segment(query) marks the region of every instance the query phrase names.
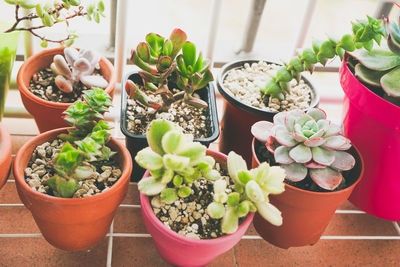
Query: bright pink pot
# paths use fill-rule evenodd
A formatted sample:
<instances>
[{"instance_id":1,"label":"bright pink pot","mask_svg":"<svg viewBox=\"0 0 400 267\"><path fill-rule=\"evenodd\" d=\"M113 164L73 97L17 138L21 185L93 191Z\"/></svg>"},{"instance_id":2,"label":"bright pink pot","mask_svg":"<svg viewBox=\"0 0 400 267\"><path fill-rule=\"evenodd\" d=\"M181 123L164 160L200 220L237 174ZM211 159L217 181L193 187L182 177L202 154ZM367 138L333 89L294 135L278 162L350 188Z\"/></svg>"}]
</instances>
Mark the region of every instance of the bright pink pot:
<instances>
[{"instance_id":1,"label":"bright pink pot","mask_svg":"<svg viewBox=\"0 0 400 267\"><path fill-rule=\"evenodd\" d=\"M340 82L345 94L344 109L344 118L343 122L345 135L358 147L365 161L365 170L363 178L350 196L349 200L356 206L362 210L373 215L384 219L396 221L400 220L400 107L394 105L388 102L374 93L357 80L346 64L346 60L344 60L340 71Z\"/></svg>"},{"instance_id":2,"label":"bright pink pot","mask_svg":"<svg viewBox=\"0 0 400 267\"><path fill-rule=\"evenodd\" d=\"M185 237L168 228L157 218L152 209L147 196L140 194L141 207L142 215L146 228L151 235L155 243L156 248L163 259L172 264L179 266L203 266L211 262L217 257L230 249L238 243L248 228L254 217L254 213L249 214L244 222L240 225L238 229L234 234L230 234L216 239L198 240ZM226 166L227 156L221 153L207 150L207 154L213 157L224 169ZM144 178L149 176L149 172L145 172Z\"/></svg>"}]
</instances>

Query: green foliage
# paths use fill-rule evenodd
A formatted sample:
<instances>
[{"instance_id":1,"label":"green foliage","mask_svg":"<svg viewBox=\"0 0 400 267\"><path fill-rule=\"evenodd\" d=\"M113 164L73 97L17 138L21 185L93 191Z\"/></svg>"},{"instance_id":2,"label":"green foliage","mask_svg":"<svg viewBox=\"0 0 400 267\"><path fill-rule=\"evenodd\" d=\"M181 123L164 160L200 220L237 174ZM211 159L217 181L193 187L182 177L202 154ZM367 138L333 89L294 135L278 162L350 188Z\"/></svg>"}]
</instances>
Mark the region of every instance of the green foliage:
<instances>
[{"instance_id":1,"label":"green foliage","mask_svg":"<svg viewBox=\"0 0 400 267\"><path fill-rule=\"evenodd\" d=\"M156 33L150 33L146 36L145 41L138 44L135 50L132 50L131 61L140 68L139 74L142 78L145 90L149 90L162 96L163 104L158 106L153 103L149 102L145 94L137 87L128 82L125 89L127 90L130 97L136 100L143 105L159 109L167 110L171 104L183 98L186 103L199 108L208 107L205 102L193 96L194 91L202 88L208 84L213 78L208 61L203 59L201 53L196 59L196 48L194 44L186 41L187 38L186 33L179 29L174 29L168 40ZM173 94L168 85L168 81L174 82L183 91Z\"/></svg>"},{"instance_id":2,"label":"green foliage","mask_svg":"<svg viewBox=\"0 0 400 267\"><path fill-rule=\"evenodd\" d=\"M229 175L235 183L235 191L228 194L225 192L228 183L222 178L214 182L214 201L207 207L207 213L213 218L222 218L222 232L228 234L236 232L239 224L239 218L247 216L248 213L258 211L260 215L271 223L278 226L282 224L282 219L280 211L275 207L269 203L268 194L281 194L284 190L284 182L285 174L284 170L278 167L271 167L265 162L256 168L248 170L245 162L242 157L233 152L229 152L227 162Z\"/></svg>"},{"instance_id":3,"label":"green foliage","mask_svg":"<svg viewBox=\"0 0 400 267\"><path fill-rule=\"evenodd\" d=\"M167 203L172 203L179 197L184 198L190 196L192 192L190 185L196 180L202 177L210 177L210 173L214 166L215 162L211 157L206 155L206 147L199 143L193 142L193 136L183 134L183 130L178 126L166 120L155 120L150 125L147 134L148 147L138 152L135 159L140 166L150 171L152 177L143 179L138 184L139 190L144 194L152 196L160 194L161 200Z\"/></svg>"},{"instance_id":4,"label":"green foliage","mask_svg":"<svg viewBox=\"0 0 400 267\"><path fill-rule=\"evenodd\" d=\"M333 38L331 37L324 41L314 40L312 44L312 49L308 48L298 53L296 57L292 58L289 63L280 68L275 76L273 76L261 90L262 94L277 98L283 99L284 95L283 92L289 90L288 83L294 79L299 81L301 72L306 71L313 72L314 64L319 63L325 65L328 60L338 55L342 60L345 52L352 52L356 49L364 48L369 51L371 51L374 43L380 44L381 38L385 36L385 32L380 20L367 16L367 20L359 20L352 23L352 29L353 33L344 35L339 39Z\"/></svg>"},{"instance_id":5,"label":"green foliage","mask_svg":"<svg viewBox=\"0 0 400 267\"><path fill-rule=\"evenodd\" d=\"M111 135L106 131L112 128L103 120L103 114L111 105L111 97L101 89L97 88L92 89L85 91L85 103L78 101L69 107L65 112L66 116L65 121L75 128L67 130L70 133L60 135L59 138L67 141L53 161L53 166L56 174L48 180L48 184L56 196L68 198L73 196L76 191L80 188L78 181L84 179L92 178L95 174L96 168L89 163L93 162L107 160L116 154L106 145Z\"/></svg>"}]
</instances>

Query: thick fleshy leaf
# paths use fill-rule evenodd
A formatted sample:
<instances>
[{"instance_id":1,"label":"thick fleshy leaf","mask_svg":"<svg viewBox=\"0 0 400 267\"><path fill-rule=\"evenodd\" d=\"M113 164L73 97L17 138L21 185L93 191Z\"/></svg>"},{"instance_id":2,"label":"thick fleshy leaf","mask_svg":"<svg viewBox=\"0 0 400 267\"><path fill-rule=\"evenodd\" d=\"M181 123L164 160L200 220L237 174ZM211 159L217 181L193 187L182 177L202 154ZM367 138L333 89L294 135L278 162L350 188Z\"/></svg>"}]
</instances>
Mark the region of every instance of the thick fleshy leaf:
<instances>
[{"instance_id":1,"label":"thick fleshy leaf","mask_svg":"<svg viewBox=\"0 0 400 267\"><path fill-rule=\"evenodd\" d=\"M136 162L142 167L148 170L156 170L161 168L164 166L163 159L160 155L153 151L152 151L150 147L148 147L138 152L135 158Z\"/></svg>"},{"instance_id":2,"label":"thick fleshy leaf","mask_svg":"<svg viewBox=\"0 0 400 267\"><path fill-rule=\"evenodd\" d=\"M161 192L160 196L162 201L168 204L172 204L174 202L178 199L177 192L175 188L164 188Z\"/></svg>"},{"instance_id":3,"label":"thick fleshy leaf","mask_svg":"<svg viewBox=\"0 0 400 267\"><path fill-rule=\"evenodd\" d=\"M281 145L277 142L275 137L271 136L270 136L267 141L266 146L267 150L273 154L275 153L276 148L280 146Z\"/></svg>"},{"instance_id":4,"label":"thick fleshy leaf","mask_svg":"<svg viewBox=\"0 0 400 267\"><path fill-rule=\"evenodd\" d=\"M289 153L290 158L291 158L297 163L305 163L309 162L312 158L312 156L311 149L308 147L302 144L300 144L290 150Z\"/></svg>"},{"instance_id":5,"label":"thick fleshy leaf","mask_svg":"<svg viewBox=\"0 0 400 267\"><path fill-rule=\"evenodd\" d=\"M94 87L103 88L103 89L107 87L108 86L108 82L102 76L96 75L84 75L80 77L80 81L85 85L90 88Z\"/></svg>"},{"instance_id":6,"label":"thick fleshy leaf","mask_svg":"<svg viewBox=\"0 0 400 267\"><path fill-rule=\"evenodd\" d=\"M174 130L170 130L172 131L168 131L162 138L161 142L163 150L167 153L173 154L177 151L179 151L180 147L183 145L184 137L182 133L178 131Z\"/></svg>"},{"instance_id":7,"label":"thick fleshy leaf","mask_svg":"<svg viewBox=\"0 0 400 267\"><path fill-rule=\"evenodd\" d=\"M188 41L183 44L182 49L183 58L186 66L191 66L195 64L196 58L196 48L194 44Z\"/></svg>"},{"instance_id":8,"label":"thick fleshy leaf","mask_svg":"<svg viewBox=\"0 0 400 267\"><path fill-rule=\"evenodd\" d=\"M285 116L285 124L286 128L289 132L293 132L294 130L294 126L296 121L296 117L292 116L290 116L289 114Z\"/></svg>"},{"instance_id":9,"label":"thick fleshy leaf","mask_svg":"<svg viewBox=\"0 0 400 267\"><path fill-rule=\"evenodd\" d=\"M317 121L317 125L320 130L324 130L325 131L324 135L326 134L326 130L327 132L330 127L331 122L330 121L325 119L322 119Z\"/></svg>"},{"instance_id":10,"label":"thick fleshy leaf","mask_svg":"<svg viewBox=\"0 0 400 267\"><path fill-rule=\"evenodd\" d=\"M381 86L388 96L393 97L400 97L400 67L395 68L397 69L392 70L381 78Z\"/></svg>"},{"instance_id":11,"label":"thick fleshy leaf","mask_svg":"<svg viewBox=\"0 0 400 267\"><path fill-rule=\"evenodd\" d=\"M304 136L302 132L292 132L292 134L294 138L297 142L304 142L308 140L308 138Z\"/></svg>"},{"instance_id":12,"label":"thick fleshy leaf","mask_svg":"<svg viewBox=\"0 0 400 267\"><path fill-rule=\"evenodd\" d=\"M310 116L311 115L305 114L296 120L296 124L300 124L298 125L302 126L307 122L311 120L315 120Z\"/></svg>"},{"instance_id":13,"label":"thick fleshy leaf","mask_svg":"<svg viewBox=\"0 0 400 267\"><path fill-rule=\"evenodd\" d=\"M226 186L227 188L227 183L225 179L220 179L216 181L215 180L213 187L214 193L221 193L225 192Z\"/></svg>"},{"instance_id":14,"label":"thick fleshy leaf","mask_svg":"<svg viewBox=\"0 0 400 267\"><path fill-rule=\"evenodd\" d=\"M336 135L340 133L341 133L341 128L340 126L336 124L331 122L330 125L330 126L326 133L325 131L324 137L328 137Z\"/></svg>"},{"instance_id":15,"label":"thick fleshy leaf","mask_svg":"<svg viewBox=\"0 0 400 267\"><path fill-rule=\"evenodd\" d=\"M312 161L313 162L310 162L306 164L305 163L305 167L312 169L319 168L325 168L326 166L327 165L322 165Z\"/></svg>"},{"instance_id":16,"label":"thick fleshy leaf","mask_svg":"<svg viewBox=\"0 0 400 267\"><path fill-rule=\"evenodd\" d=\"M312 148L311 149L312 153L312 157L315 162L322 165L326 165L328 166L334 162L335 158L334 150L330 150L324 149L320 147L314 147Z\"/></svg>"},{"instance_id":17,"label":"thick fleshy leaf","mask_svg":"<svg viewBox=\"0 0 400 267\"><path fill-rule=\"evenodd\" d=\"M313 118L314 118L315 121L324 120L325 120L327 116L326 115L325 111L321 110L323 109L316 108L312 108L307 111L307 114Z\"/></svg>"},{"instance_id":18,"label":"thick fleshy leaf","mask_svg":"<svg viewBox=\"0 0 400 267\"><path fill-rule=\"evenodd\" d=\"M381 71L371 70L365 67L359 63L359 64L356 65L354 70L355 74L355 75L360 81L372 86L379 87L380 87L380 83L381 79L388 71Z\"/></svg>"},{"instance_id":19,"label":"thick fleshy leaf","mask_svg":"<svg viewBox=\"0 0 400 267\"><path fill-rule=\"evenodd\" d=\"M191 195L192 194L192 190L191 187L187 186L182 186L178 189L178 193L177 191L179 197L181 198L185 198Z\"/></svg>"},{"instance_id":20,"label":"thick fleshy leaf","mask_svg":"<svg viewBox=\"0 0 400 267\"><path fill-rule=\"evenodd\" d=\"M225 213L225 208L223 204L221 203L215 202L213 202L209 204L207 208L207 212L210 217L216 219L218 219L223 217Z\"/></svg>"},{"instance_id":21,"label":"thick fleshy leaf","mask_svg":"<svg viewBox=\"0 0 400 267\"><path fill-rule=\"evenodd\" d=\"M276 125L283 125L285 124L285 120L286 114L288 112L280 112L275 115L274 114L273 120L273 124Z\"/></svg>"},{"instance_id":22,"label":"thick fleshy leaf","mask_svg":"<svg viewBox=\"0 0 400 267\"><path fill-rule=\"evenodd\" d=\"M323 148L332 149L336 149L342 146L348 142L346 138L340 135L335 135L337 136L333 136L327 137L325 142L322 146Z\"/></svg>"},{"instance_id":23,"label":"thick fleshy leaf","mask_svg":"<svg viewBox=\"0 0 400 267\"><path fill-rule=\"evenodd\" d=\"M352 146L350 140L346 140L348 141L343 145L336 149L339 150L347 150L351 148Z\"/></svg>"},{"instance_id":24,"label":"thick fleshy leaf","mask_svg":"<svg viewBox=\"0 0 400 267\"><path fill-rule=\"evenodd\" d=\"M294 161L289 155L290 148L284 146L280 146L275 150L274 157L276 162L278 163L285 164L289 164L293 162Z\"/></svg>"},{"instance_id":25,"label":"thick fleshy leaf","mask_svg":"<svg viewBox=\"0 0 400 267\"><path fill-rule=\"evenodd\" d=\"M252 180L246 183L245 190L246 194L249 199L254 202L264 201L265 200L263 192L259 185L256 181Z\"/></svg>"},{"instance_id":26,"label":"thick fleshy leaf","mask_svg":"<svg viewBox=\"0 0 400 267\"><path fill-rule=\"evenodd\" d=\"M387 43L390 50L398 55L400 54L400 44L397 40L396 42L396 38L391 37L393 36L397 36L395 35L389 34L387 38Z\"/></svg>"},{"instance_id":27,"label":"thick fleshy leaf","mask_svg":"<svg viewBox=\"0 0 400 267\"><path fill-rule=\"evenodd\" d=\"M180 29L177 28L173 30L169 38L169 40L171 40L173 47L172 51L170 55L172 59L174 59L181 49L183 45L186 41L187 40L187 36L185 32Z\"/></svg>"},{"instance_id":28,"label":"thick fleshy leaf","mask_svg":"<svg viewBox=\"0 0 400 267\"><path fill-rule=\"evenodd\" d=\"M68 65L65 59L62 55L55 55L53 59L54 66L55 66L58 72L59 73L69 78L71 75L72 74Z\"/></svg>"},{"instance_id":29,"label":"thick fleshy leaf","mask_svg":"<svg viewBox=\"0 0 400 267\"><path fill-rule=\"evenodd\" d=\"M56 76L55 81L56 86L63 92L66 93L71 93L73 90L73 86L71 81L64 78L65 77L61 75L57 75L59 76Z\"/></svg>"},{"instance_id":30,"label":"thick fleshy leaf","mask_svg":"<svg viewBox=\"0 0 400 267\"><path fill-rule=\"evenodd\" d=\"M259 141L263 143L265 143L267 142L269 137L271 134L271 130L273 126L274 125L270 122L266 121L259 121L252 125L251 130L252 135Z\"/></svg>"},{"instance_id":31,"label":"thick fleshy leaf","mask_svg":"<svg viewBox=\"0 0 400 267\"><path fill-rule=\"evenodd\" d=\"M73 67L77 70L81 72L85 72L89 70L91 65L89 61L85 58L79 58L79 59L75 61Z\"/></svg>"},{"instance_id":32,"label":"thick fleshy leaf","mask_svg":"<svg viewBox=\"0 0 400 267\"><path fill-rule=\"evenodd\" d=\"M226 209L225 214L223 217L221 225L221 229L223 233L230 234L234 233L237 231L238 227L238 221L239 217L237 213L235 208L231 207L228 206Z\"/></svg>"},{"instance_id":33,"label":"thick fleshy leaf","mask_svg":"<svg viewBox=\"0 0 400 267\"><path fill-rule=\"evenodd\" d=\"M147 177L149 178L144 178L139 181L138 184L138 188L141 193L145 195L152 196L160 194L160 193L166 186L165 184L161 183L159 179L155 179L154 177Z\"/></svg>"},{"instance_id":34,"label":"thick fleshy leaf","mask_svg":"<svg viewBox=\"0 0 400 267\"><path fill-rule=\"evenodd\" d=\"M275 206L268 202L257 202L255 204L257 208L257 212L266 220L272 224L276 226L278 226L282 225L283 221L281 213Z\"/></svg>"},{"instance_id":35,"label":"thick fleshy leaf","mask_svg":"<svg viewBox=\"0 0 400 267\"><path fill-rule=\"evenodd\" d=\"M383 71L388 70L400 65L400 57L394 53L388 50L375 49L370 52L364 49L358 49L350 53L353 57L357 59L361 64L367 68L372 70Z\"/></svg>"},{"instance_id":36,"label":"thick fleshy leaf","mask_svg":"<svg viewBox=\"0 0 400 267\"><path fill-rule=\"evenodd\" d=\"M344 171L351 170L355 165L355 158L350 154L346 152L340 151L335 151L335 161L329 166L332 168L340 171Z\"/></svg>"},{"instance_id":37,"label":"thick fleshy leaf","mask_svg":"<svg viewBox=\"0 0 400 267\"><path fill-rule=\"evenodd\" d=\"M321 129L309 137L309 139L313 139L320 138L324 135L325 131L324 129Z\"/></svg>"},{"instance_id":38,"label":"thick fleshy leaf","mask_svg":"<svg viewBox=\"0 0 400 267\"><path fill-rule=\"evenodd\" d=\"M190 158L186 157L169 154L165 154L163 157L163 161L165 166L166 167L173 170L178 171L182 170L187 167L188 167L190 162Z\"/></svg>"},{"instance_id":39,"label":"thick fleshy leaf","mask_svg":"<svg viewBox=\"0 0 400 267\"><path fill-rule=\"evenodd\" d=\"M309 147L315 147L320 146L324 143L326 139L324 138L313 138L315 139L311 139L304 142L304 146L305 145Z\"/></svg>"},{"instance_id":40,"label":"thick fleshy leaf","mask_svg":"<svg viewBox=\"0 0 400 267\"><path fill-rule=\"evenodd\" d=\"M177 155L186 157L190 158L191 163L194 164L198 164L196 163L204 157L205 157L206 151L206 147L200 143L196 142L188 144L186 144L183 148L178 151Z\"/></svg>"},{"instance_id":41,"label":"thick fleshy leaf","mask_svg":"<svg viewBox=\"0 0 400 267\"><path fill-rule=\"evenodd\" d=\"M321 169L311 169L310 172L310 176L313 181L319 186L324 189L329 190L333 190L339 186L343 179L343 177L341 173L334 170L328 167Z\"/></svg>"},{"instance_id":42,"label":"thick fleshy leaf","mask_svg":"<svg viewBox=\"0 0 400 267\"><path fill-rule=\"evenodd\" d=\"M297 144L296 140L294 139L292 134L290 133L285 129L278 128L276 131L275 136L276 140L282 145L286 146L287 147L292 147Z\"/></svg>"},{"instance_id":43,"label":"thick fleshy leaf","mask_svg":"<svg viewBox=\"0 0 400 267\"><path fill-rule=\"evenodd\" d=\"M64 49L64 54L65 58L69 65L73 66L75 61L79 58L79 53L75 48L67 47L65 48Z\"/></svg>"},{"instance_id":44,"label":"thick fleshy leaf","mask_svg":"<svg viewBox=\"0 0 400 267\"><path fill-rule=\"evenodd\" d=\"M289 164L282 164L280 167L284 169L286 174L286 179L287 179L293 182L297 182L303 180L307 175L308 170L307 169L303 164L293 163Z\"/></svg>"},{"instance_id":45,"label":"thick fleshy leaf","mask_svg":"<svg viewBox=\"0 0 400 267\"><path fill-rule=\"evenodd\" d=\"M164 120L154 120L149 127L147 134L147 139L148 143L152 150L161 155L165 153L162 147L162 138L167 132L171 130L176 129L176 126L171 122Z\"/></svg>"},{"instance_id":46,"label":"thick fleshy leaf","mask_svg":"<svg viewBox=\"0 0 400 267\"><path fill-rule=\"evenodd\" d=\"M238 177L238 172L240 171L247 170L247 165L243 158L239 155L237 154L233 151L232 151L228 153L227 165L229 176L233 179L235 183L237 183L241 184L241 183Z\"/></svg>"},{"instance_id":47,"label":"thick fleshy leaf","mask_svg":"<svg viewBox=\"0 0 400 267\"><path fill-rule=\"evenodd\" d=\"M263 188L264 193L278 194L282 193L285 189L284 180L286 176L285 170L282 168L278 166L273 166L269 168L268 176L263 180L265 181L261 184L262 190Z\"/></svg>"}]
</instances>

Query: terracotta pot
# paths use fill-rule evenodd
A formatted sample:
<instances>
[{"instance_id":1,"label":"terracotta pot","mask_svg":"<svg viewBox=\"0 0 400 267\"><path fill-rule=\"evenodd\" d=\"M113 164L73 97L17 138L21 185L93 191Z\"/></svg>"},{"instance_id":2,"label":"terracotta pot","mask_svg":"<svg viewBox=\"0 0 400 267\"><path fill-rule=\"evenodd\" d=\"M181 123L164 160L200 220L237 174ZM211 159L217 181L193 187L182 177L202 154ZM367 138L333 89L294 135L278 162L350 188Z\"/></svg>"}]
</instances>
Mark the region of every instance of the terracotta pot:
<instances>
[{"instance_id":1,"label":"terracotta pot","mask_svg":"<svg viewBox=\"0 0 400 267\"><path fill-rule=\"evenodd\" d=\"M274 226L257 214L254 219L254 225L256 230L263 239L276 246L282 248L296 247L315 244L320 238L326 228L339 205L349 198L349 196L362 177L364 171L363 167L364 165L363 160L357 149L353 146L348 152L352 154L356 160L356 166L350 171L342 173L346 179L351 184L346 189L333 192L314 192L300 189L285 183L285 191L279 195L270 195L270 202L278 208L282 213L283 223L280 227ZM255 153L255 139L253 139L252 146L252 166L257 167L260 163Z\"/></svg>"},{"instance_id":2,"label":"terracotta pot","mask_svg":"<svg viewBox=\"0 0 400 267\"><path fill-rule=\"evenodd\" d=\"M0 190L2 187L6 182L9 175L10 168L12 160L12 142L11 138L4 125L0 123Z\"/></svg>"},{"instance_id":3,"label":"terracotta pot","mask_svg":"<svg viewBox=\"0 0 400 267\"><path fill-rule=\"evenodd\" d=\"M235 233L214 239L208 239L198 240L185 237L168 228L157 218L152 209L147 196L140 194L141 208L143 220L148 231L151 235L158 251L163 259L172 264L179 266L203 266L211 262L217 257L230 249L238 243L248 228L253 218L254 213L250 213ZM221 153L207 150L207 154L213 157L224 169L226 166L227 156ZM144 178L148 177L150 173L146 172Z\"/></svg>"},{"instance_id":4,"label":"terracotta pot","mask_svg":"<svg viewBox=\"0 0 400 267\"><path fill-rule=\"evenodd\" d=\"M217 110L215 92L214 85L210 82L207 86L196 91L204 101L208 102L208 115L210 119L210 125L206 126L209 127L210 131L209 137L203 138L195 138L194 141L199 142L208 147L213 142L219 137L219 126L217 114ZM126 90L123 89L121 93L121 111L120 122L121 132L126 136L125 142L126 146L130 152L133 159L139 151L148 146L146 135L135 135L130 132L127 127L127 102L128 98ZM137 182L142 178L146 170L140 166L134 160L134 166L135 172L132 173L131 180ZM126 74L121 84L125 85L128 79L137 84L142 84L142 79L136 71Z\"/></svg>"},{"instance_id":5,"label":"terracotta pot","mask_svg":"<svg viewBox=\"0 0 400 267\"><path fill-rule=\"evenodd\" d=\"M349 200L360 209L375 216L388 220L395 221L400 221L400 184L399 169L400 147L400 108L378 96L356 79L344 60L340 72L340 79L341 85L345 94L343 123L345 135L350 138L355 145L360 149L361 154L365 156L365 176L350 196Z\"/></svg>"},{"instance_id":6,"label":"terracotta pot","mask_svg":"<svg viewBox=\"0 0 400 267\"><path fill-rule=\"evenodd\" d=\"M243 157L246 161L248 166L250 167L252 154L251 149L251 141L253 137L250 131L251 126L256 122L262 120L273 121L273 116L277 113L273 112L269 112L240 102L231 92L231 91L223 86L223 82L230 70L242 68L245 63L258 63L260 60L238 60L224 65L217 80L217 87L224 99L224 109L221 124L221 136L219 144L219 150L223 153L227 154L231 151L234 151ZM310 86L311 90L311 107L317 107L319 103L319 97L316 91L310 82L306 78L302 77L306 84Z\"/></svg>"},{"instance_id":7,"label":"terracotta pot","mask_svg":"<svg viewBox=\"0 0 400 267\"><path fill-rule=\"evenodd\" d=\"M42 69L49 67L55 55L59 54L63 54L63 47L41 51L43 52L34 55L24 62L19 71L17 77L17 82L23 103L28 112L33 116L40 132L44 132L50 130L69 126L63 119L63 112L73 103L61 103L48 101L40 98L32 93L29 89L29 84L33 75ZM104 90L113 98L116 80L116 77L112 63L104 57L102 57L99 63L102 75L109 83L108 87Z\"/></svg>"},{"instance_id":8,"label":"terracotta pot","mask_svg":"<svg viewBox=\"0 0 400 267\"><path fill-rule=\"evenodd\" d=\"M45 142L53 140L61 133L65 133L67 128L63 128L46 132L34 138L21 147L15 158L15 163L13 169L19 196L23 203L31 212L37 224L45 239L51 244L56 247L64 250L73 251L85 250L95 245L101 241L108 232L116 210L126 194L128 187L129 179L132 169L132 161L128 150L119 142L112 137L108 145L117 153L116 157L121 167L122 174L118 181L107 191L97 195L83 198L61 198L52 196L35 191L25 182L24 175L24 171L30 159L34 149Z\"/></svg>"}]
</instances>

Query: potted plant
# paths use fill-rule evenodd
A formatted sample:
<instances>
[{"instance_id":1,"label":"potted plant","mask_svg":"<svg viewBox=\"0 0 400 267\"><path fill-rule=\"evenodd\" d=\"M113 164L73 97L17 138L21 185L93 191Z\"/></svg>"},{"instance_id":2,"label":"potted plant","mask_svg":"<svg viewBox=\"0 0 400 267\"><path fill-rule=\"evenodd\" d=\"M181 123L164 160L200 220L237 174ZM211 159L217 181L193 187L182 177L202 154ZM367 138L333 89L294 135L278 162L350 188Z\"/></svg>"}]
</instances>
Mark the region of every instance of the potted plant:
<instances>
[{"instance_id":1,"label":"potted plant","mask_svg":"<svg viewBox=\"0 0 400 267\"><path fill-rule=\"evenodd\" d=\"M223 66L217 81L218 89L224 99L224 107L223 116L221 122L221 136L219 144L219 150L225 154L232 150L242 155L250 167L251 161L251 143L252 137L250 133L251 125L258 121L263 120L272 121L273 116L278 112L295 109L306 109L310 107L316 107L319 102L319 97L315 89L309 81L303 77L298 76L297 82L292 82L280 81L288 89L279 94L273 94L261 90L262 87L274 73L279 70L280 64L257 60L240 60L231 62Z\"/></svg>"},{"instance_id":2,"label":"potted plant","mask_svg":"<svg viewBox=\"0 0 400 267\"><path fill-rule=\"evenodd\" d=\"M4 125L0 123L0 189L5 183L6 182L9 175L9 172L12 160L12 145L11 138Z\"/></svg>"},{"instance_id":3,"label":"potted plant","mask_svg":"<svg viewBox=\"0 0 400 267\"><path fill-rule=\"evenodd\" d=\"M233 151L228 156L209 150L198 142L193 142L193 136L183 134L183 129L169 121L163 120L154 120L149 127L147 135L149 146L138 152L135 159L140 165L148 170L138 185L142 210L142 215L146 228L152 236L159 254L168 262L180 266L203 266L211 262L214 258L232 248L241 238L251 222L256 210L267 220L276 225L281 225L282 219L279 210L269 203L268 198L271 194L280 194L284 189L283 183L284 173L280 167L270 167L266 162L254 169L248 171L245 161Z\"/></svg>"},{"instance_id":4,"label":"potted plant","mask_svg":"<svg viewBox=\"0 0 400 267\"><path fill-rule=\"evenodd\" d=\"M194 134L195 140L208 145L219 137L219 130L214 89L212 82L213 78L208 60L204 60L201 53L197 54L195 45L187 40L186 33L179 29L174 29L168 39L154 33L148 33L145 42L140 42L132 52L131 61L141 69L137 72L129 73L123 82L125 88L122 93L121 122L121 130L126 137L126 145L134 158L138 151L147 146L145 134L149 124L153 119L163 118L177 123L188 133ZM133 180L138 181L143 175L145 170L134 163L135 170Z\"/></svg>"},{"instance_id":5,"label":"potted plant","mask_svg":"<svg viewBox=\"0 0 400 267\"><path fill-rule=\"evenodd\" d=\"M351 139L365 157L365 176L350 197L350 201L360 209L380 218L396 221L400 219L400 194L399 196L400 186L397 173L398 165L397 159L400 155L400 133L399 129L400 95L399 71L400 62L399 51L400 43L399 26L385 18L381 21L367 16L367 20L360 20L352 23L352 34L343 35L340 39L331 38L323 42L313 41L313 50L309 49L309 55L299 68L300 71L317 62L325 64L329 58L339 55L343 61L340 71L340 82L345 93L343 126L345 135ZM276 81L277 75L263 88L267 92L278 92L283 90ZM299 72L292 72L295 64L291 63L284 67L294 78ZM371 138L378 141L370 143Z\"/></svg>"},{"instance_id":6,"label":"potted plant","mask_svg":"<svg viewBox=\"0 0 400 267\"><path fill-rule=\"evenodd\" d=\"M282 211L283 222L282 226L277 227L266 222L256 215L254 221L254 225L257 231L265 240L278 247L285 248L315 244L319 239L325 229L338 206L347 199L354 188L362 177L363 169L363 163L360 155L356 149L351 147L350 140L342 136L340 127L326 119L326 113L320 109L313 108L305 112L298 110L278 113L274 116L273 123L266 121L260 121L253 125L251 131L254 136L252 147L254 167L266 161L273 166L277 165L284 169L286 174L285 181L285 192L280 195L274 195L270 197L271 203Z\"/></svg>"},{"instance_id":7,"label":"potted plant","mask_svg":"<svg viewBox=\"0 0 400 267\"><path fill-rule=\"evenodd\" d=\"M93 71L91 66L99 64L100 71L94 71L102 74L109 84L104 87L108 93L113 94L115 83L112 64L104 58L100 59L94 53L82 50L80 54L69 52L70 56L66 56L68 66L61 69L66 80L75 90L61 89L53 82L60 73L60 57L57 61L59 68L54 67L50 69L50 65L56 55L63 54L63 48L47 50L35 55L26 61L20 69L17 79L17 83L20 90L22 100L26 108L33 116L38 126L40 132L67 126L62 119L62 113L78 98L83 96L80 92L93 86L102 87L104 83L99 84L89 76ZM46 47L48 43L57 43L63 46L71 46L77 36L70 28L65 38L57 39L51 39L41 34L39 30L65 21L67 28L70 20L79 17L84 17L99 22L101 16L104 16L104 4L102 0L91 3L85 6L78 0L49 1L7 0L6 2L15 6L15 22L3 32L9 35L23 31L27 31L42 41L42 46ZM22 16L20 13L21 9L33 10L28 15ZM27 21L34 22L32 26L25 26L21 24ZM58 85L61 79L57 77ZM80 68L79 73L74 70ZM74 65L76 59L78 65ZM66 72L72 69L71 73ZM4 89L1 94L5 94Z\"/></svg>"},{"instance_id":8,"label":"potted plant","mask_svg":"<svg viewBox=\"0 0 400 267\"><path fill-rule=\"evenodd\" d=\"M102 240L108 231L116 210L126 194L130 175L132 168L132 161L128 150L116 140L106 131L112 128L103 119L103 113L107 111L111 104L110 96L101 89L94 88L85 92L84 102L78 100L65 111L65 120L73 127L52 130L39 135L28 142L17 152L13 169L17 188L20 197L25 206L30 210L38 226L46 240L55 247L65 250L75 251L88 249Z\"/></svg>"}]
</instances>

